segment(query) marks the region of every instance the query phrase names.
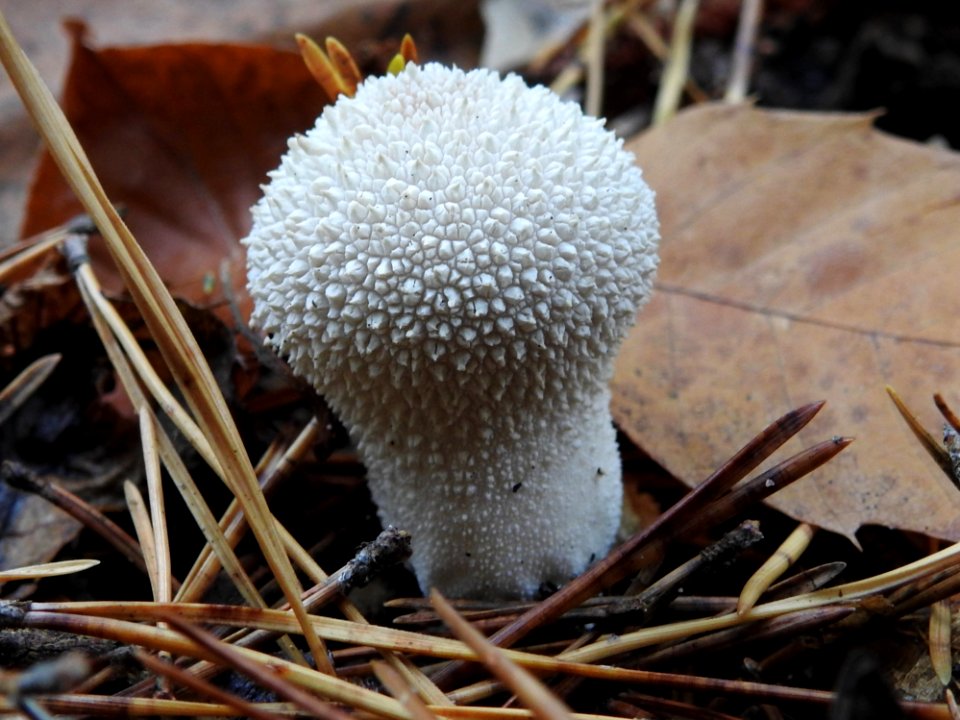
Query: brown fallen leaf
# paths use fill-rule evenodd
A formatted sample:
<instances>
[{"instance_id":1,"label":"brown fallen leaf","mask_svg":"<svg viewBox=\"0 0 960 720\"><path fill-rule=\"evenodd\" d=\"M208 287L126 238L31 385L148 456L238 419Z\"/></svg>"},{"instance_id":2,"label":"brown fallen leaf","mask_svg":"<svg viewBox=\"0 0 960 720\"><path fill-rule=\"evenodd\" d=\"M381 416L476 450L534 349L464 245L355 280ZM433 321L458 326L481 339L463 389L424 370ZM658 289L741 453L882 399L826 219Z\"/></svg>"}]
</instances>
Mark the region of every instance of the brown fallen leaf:
<instances>
[{"instance_id":1,"label":"brown fallen leaf","mask_svg":"<svg viewBox=\"0 0 960 720\"><path fill-rule=\"evenodd\" d=\"M120 0L48 0L38 3L22 2L2 3L5 15L47 83L59 97L69 52L60 29L64 18L79 18L92 29L99 47L183 42L202 38L205 42L262 43L295 51L294 33L302 32L321 39L333 33L359 57L379 73L385 67L405 32L413 31L424 58L470 66L475 65L484 31L477 0L327 0L288 0L265 11L262 0L235 0L198 3L191 0L166 0L160 13L150 5ZM21 225L27 183L40 143L11 86L0 73L0 244L13 239Z\"/></svg>"},{"instance_id":2,"label":"brown fallen leaf","mask_svg":"<svg viewBox=\"0 0 960 720\"><path fill-rule=\"evenodd\" d=\"M414 30L425 57L471 65L475 61L483 32L476 1L420 0L409 2L367 0L318 8L299 2L276 16L276 27L264 27L262 18L243 23L237 19L261 10L247 5L226 22L238 24L236 36L247 36L254 27L260 39L291 48L290 52L267 46L197 43L94 49L84 42L85 27L79 23L68 24L72 42L72 59L60 102L112 200L128 209L127 222L176 296L204 306L225 300L219 274L220 261L227 259L233 292L246 315L244 254L236 242L249 228L249 208L258 197L267 172L277 166L289 136L310 127L328 100L295 53L294 29L322 38L334 33L355 52L364 69L382 71L406 31ZM55 225L81 210L47 154L43 154L33 179L21 233L24 237ZM107 291L119 290L119 281L101 244L91 242L91 257ZM217 25L210 35L221 35L222 10L195 16L196 29ZM119 23L133 20L118 11Z\"/></svg>"},{"instance_id":3,"label":"brown fallen leaf","mask_svg":"<svg viewBox=\"0 0 960 720\"><path fill-rule=\"evenodd\" d=\"M931 429L941 426L929 397L939 390L954 398L960 393L960 294L956 290L960 261L960 157L951 152L896 139L873 130L870 115L823 115L764 111L744 106L707 106L687 111L663 127L644 134L630 144L658 198L664 240L657 292L623 347L613 382L614 417L634 442L688 483L698 482L760 423L801 402L826 398L828 406L792 449L833 434L857 436L851 448L805 481L777 495L771 504L792 516L851 537L862 524L876 523L960 541L960 496L908 431L883 388L892 384Z\"/></svg>"},{"instance_id":4,"label":"brown fallen leaf","mask_svg":"<svg viewBox=\"0 0 960 720\"><path fill-rule=\"evenodd\" d=\"M225 298L219 281L221 260L228 260L234 293L245 308L244 256L237 242L249 226L249 208L259 196L259 187L285 150L287 136L310 127L327 100L297 54L258 46L192 44L95 50L83 43L83 27L73 27L73 58L61 102L112 201L127 208L129 225L175 295L203 304L216 304ZM22 233L29 235L65 220L81 209L48 154L42 156L33 184ZM90 254L106 290L119 290L119 279L100 242L91 242Z\"/></svg>"}]
</instances>

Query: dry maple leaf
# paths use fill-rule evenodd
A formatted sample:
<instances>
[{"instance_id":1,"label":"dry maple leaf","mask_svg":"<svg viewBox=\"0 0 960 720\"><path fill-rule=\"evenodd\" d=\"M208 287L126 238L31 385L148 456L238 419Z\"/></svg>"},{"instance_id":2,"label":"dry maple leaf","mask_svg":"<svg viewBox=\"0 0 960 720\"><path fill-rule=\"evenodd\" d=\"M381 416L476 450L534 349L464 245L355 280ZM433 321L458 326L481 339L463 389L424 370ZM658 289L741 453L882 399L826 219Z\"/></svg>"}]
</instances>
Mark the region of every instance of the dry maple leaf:
<instances>
[{"instance_id":1,"label":"dry maple leaf","mask_svg":"<svg viewBox=\"0 0 960 720\"><path fill-rule=\"evenodd\" d=\"M870 116L768 112L744 106L706 106L683 113L665 126L642 135L630 144L658 197L664 239L658 289L623 347L614 381L614 416L629 436L669 469L691 483L703 478L762 421L802 402L827 399L827 410L802 436L806 441L832 434L857 436L851 448L806 481L777 495L772 504L790 515L852 537L858 527L871 522L960 541L960 496L904 426L883 387L891 383L913 408L930 408L922 418L931 429L940 426L928 397L937 390L955 396L960 390L960 295L955 291L960 255L956 228L960 225L960 157L951 152L896 139L873 130Z\"/></svg>"},{"instance_id":2,"label":"dry maple leaf","mask_svg":"<svg viewBox=\"0 0 960 720\"><path fill-rule=\"evenodd\" d=\"M225 299L219 280L221 261L228 261L234 294L242 308L246 308L244 257L238 242L250 225L249 208L259 196L259 185L279 160L289 136L310 126L328 100L295 53L258 46L192 44L94 50L83 43L82 28L73 28L73 57L61 103L111 199L127 209L127 222L175 296L208 306ZM44 152L33 182L22 234L30 235L64 221L81 210L48 154ZM106 289L117 291L121 284L101 243L91 242L91 256Z\"/></svg>"}]
</instances>

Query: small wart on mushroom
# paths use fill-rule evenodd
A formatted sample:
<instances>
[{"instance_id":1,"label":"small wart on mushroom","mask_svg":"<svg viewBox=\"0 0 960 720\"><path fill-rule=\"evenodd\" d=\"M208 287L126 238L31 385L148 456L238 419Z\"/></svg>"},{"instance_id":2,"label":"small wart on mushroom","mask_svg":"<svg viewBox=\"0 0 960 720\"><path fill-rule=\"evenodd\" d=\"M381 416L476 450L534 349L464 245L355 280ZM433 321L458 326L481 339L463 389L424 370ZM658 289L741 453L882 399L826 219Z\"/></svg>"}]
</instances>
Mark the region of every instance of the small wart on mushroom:
<instances>
[{"instance_id":1,"label":"small wart on mushroom","mask_svg":"<svg viewBox=\"0 0 960 720\"><path fill-rule=\"evenodd\" d=\"M530 597L542 586L567 582L612 546L621 514L621 467L609 408L612 361L627 330L649 294L657 265L658 226L653 197L631 155L601 123L542 87L528 87L516 76L412 63L397 75L372 78L328 108L306 134L296 136L253 210L254 226L247 238L249 286L255 305L252 321L293 367L322 393L347 427L368 470L370 488L383 522L413 533L413 568L424 591L435 586L448 596L493 598Z\"/></svg>"}]
</instances>

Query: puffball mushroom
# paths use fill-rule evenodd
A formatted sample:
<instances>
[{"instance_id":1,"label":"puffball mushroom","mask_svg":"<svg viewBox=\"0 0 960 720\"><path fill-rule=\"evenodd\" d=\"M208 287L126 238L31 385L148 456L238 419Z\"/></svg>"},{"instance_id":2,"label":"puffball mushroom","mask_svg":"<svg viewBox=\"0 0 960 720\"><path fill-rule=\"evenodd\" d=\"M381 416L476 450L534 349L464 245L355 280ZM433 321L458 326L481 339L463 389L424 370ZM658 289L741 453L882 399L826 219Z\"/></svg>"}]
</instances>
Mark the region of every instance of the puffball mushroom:
<instances>
[{"instance_id":1,"label":"puffball mushroom","mask_svg":"<svg viewBox=\"0 0 960 720\"><path fill-rule=\"evenodd\" d=\"M255 306L252 319L295 370L321 392L348 429L368 470L369 486L383 522L413 533L413 568L424 591L435 586L450 597L532 597L544 583L563 584L610 549L621 514L621 467L608 403L612 360L637 311L649 294L657 264L658 226L653 197L632 157L601 123L543 87L527 87L519 77L426 64L364 81L355 94L327 107L311 131L294 137L253 211L254 225L247 239L249 287Z\"/></svg>"}]
</instances>

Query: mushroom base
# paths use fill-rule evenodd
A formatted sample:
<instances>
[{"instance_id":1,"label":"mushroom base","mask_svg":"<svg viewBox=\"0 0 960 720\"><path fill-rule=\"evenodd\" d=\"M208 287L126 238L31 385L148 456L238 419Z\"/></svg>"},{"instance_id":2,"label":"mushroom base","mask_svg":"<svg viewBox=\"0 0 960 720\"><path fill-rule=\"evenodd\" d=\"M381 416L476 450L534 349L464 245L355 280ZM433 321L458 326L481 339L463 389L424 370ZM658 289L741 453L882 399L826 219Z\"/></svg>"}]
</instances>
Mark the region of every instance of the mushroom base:
<instances>
[{"instance_id":1,"label":"mushroom base","mask_svg":"<svg viewBox=\"0 0 960 720\"><path fill-rule=\"evenodd\" d=\"M622 494L621 465L609 408L609 392L605 389L580 405L549 419L537 414L501 419L505 427L487 429L490 440L481 443L477 428L447 427L428 437L407 436L394 442L394 453L386 454L382 443L373 452L361 442L359 447L368 468L370 488L383 522L408 530L413 535L413 567L424 593L435 587L449 597L494 599L532 597L545 587L564 585L611 548L620 522ZM419 452L407 453L399 445L412 443Z\"/></svg>"}]
</instances>

